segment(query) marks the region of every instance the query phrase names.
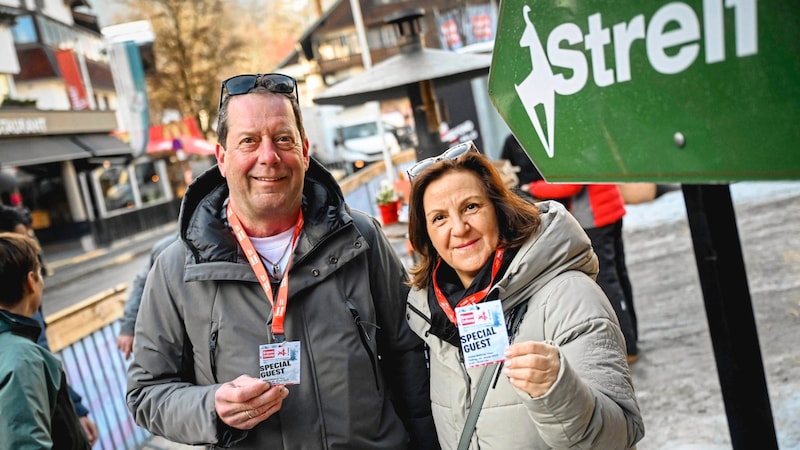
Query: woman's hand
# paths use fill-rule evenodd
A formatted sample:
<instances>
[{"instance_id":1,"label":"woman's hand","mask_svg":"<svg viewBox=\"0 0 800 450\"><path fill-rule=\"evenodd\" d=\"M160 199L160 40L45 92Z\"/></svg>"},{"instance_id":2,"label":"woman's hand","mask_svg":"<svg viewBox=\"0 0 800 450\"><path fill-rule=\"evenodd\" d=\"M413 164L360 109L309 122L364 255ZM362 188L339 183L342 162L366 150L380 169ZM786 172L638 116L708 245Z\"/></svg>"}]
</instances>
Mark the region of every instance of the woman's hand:
<instances>
[{"instance_id":1,"label":"woman's hand","mask_svg":"<svg viewBox=\"0 0 800 450\"><path fill-rule=\"evenodd\" d=\"M560 362L558 349L554 346L542 342L529 341L511 344L506 350L505 354L506 358L503 371L512 385L526 392L533 398L540 397L547 393L556 380L560 369Z\"/></svg>"}]
</instances>

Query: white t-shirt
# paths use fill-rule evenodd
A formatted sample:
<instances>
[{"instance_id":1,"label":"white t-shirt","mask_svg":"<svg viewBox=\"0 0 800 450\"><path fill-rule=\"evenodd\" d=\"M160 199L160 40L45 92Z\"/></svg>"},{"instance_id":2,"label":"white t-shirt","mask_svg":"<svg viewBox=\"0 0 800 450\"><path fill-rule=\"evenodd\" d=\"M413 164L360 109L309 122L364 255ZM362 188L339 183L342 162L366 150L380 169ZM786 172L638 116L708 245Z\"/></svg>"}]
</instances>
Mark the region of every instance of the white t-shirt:
<instances>
[{"instance_id":1,"label":"white t-shirt","mask_svg":"<svg viewBox=\"0 0 800 450\"><path fill-rule=\"evenodd\" d=\"M270 277L276 280L281 278L285 271L292 250L290 249L295 228L291 227L285 231L273 236L261 238L250 237L252 244L264 263ZM273 263L279 267L277 277L274 272L273 267Z\"/></svg>"}]
</instances>

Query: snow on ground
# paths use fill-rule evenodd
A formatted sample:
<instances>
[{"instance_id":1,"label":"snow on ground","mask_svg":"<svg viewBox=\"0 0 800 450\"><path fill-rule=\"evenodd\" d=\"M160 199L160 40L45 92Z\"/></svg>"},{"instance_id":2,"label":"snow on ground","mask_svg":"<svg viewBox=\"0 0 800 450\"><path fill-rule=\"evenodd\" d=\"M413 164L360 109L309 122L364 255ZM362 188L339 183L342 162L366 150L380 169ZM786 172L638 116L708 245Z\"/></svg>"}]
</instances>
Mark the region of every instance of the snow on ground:
<instances>
[{"instance_id":1,"label":"snow on ground","mask_svg":"<svg viewBox=\"0 0 800 450\"><path fill-rule=\"evenodd\" d=\"M626 205L627 213L624 219L624 227L629 230L648 228L659 225L686 219L686 209L681 189L669 192L650 202L636 205ZM731 194L735 207L768 201L786 197L800 196L800 182L792 181L782 181L780 182L738 182L730 185Z\"/></svg>"}]
</instances>

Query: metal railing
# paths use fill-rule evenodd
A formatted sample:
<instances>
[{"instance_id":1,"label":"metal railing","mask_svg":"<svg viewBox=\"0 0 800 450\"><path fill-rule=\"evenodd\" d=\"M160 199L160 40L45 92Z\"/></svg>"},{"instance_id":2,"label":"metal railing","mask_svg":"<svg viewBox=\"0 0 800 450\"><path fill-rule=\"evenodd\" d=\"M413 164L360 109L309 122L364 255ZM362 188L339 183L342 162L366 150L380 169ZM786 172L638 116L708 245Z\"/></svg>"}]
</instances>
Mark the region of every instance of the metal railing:
<instances>
[{"instance_id":1,"label":"metal railing","mask_svg":"<svg viewBox=\"0 0 800 450\"><path fill-rule=\"evenodd\" d=\"M91 418L97 426L99 437L93 449L104 450L118 450L139 449L145 446L151 437L149 432L137 426L125 403L127 363L115 345L120 326L119 322L124 306L126 286L120 285L47 318L48 325L47 332L51 348L61 359L70 386L82 396L84 405L89 409Z\"/></svg>"}]
</instances>

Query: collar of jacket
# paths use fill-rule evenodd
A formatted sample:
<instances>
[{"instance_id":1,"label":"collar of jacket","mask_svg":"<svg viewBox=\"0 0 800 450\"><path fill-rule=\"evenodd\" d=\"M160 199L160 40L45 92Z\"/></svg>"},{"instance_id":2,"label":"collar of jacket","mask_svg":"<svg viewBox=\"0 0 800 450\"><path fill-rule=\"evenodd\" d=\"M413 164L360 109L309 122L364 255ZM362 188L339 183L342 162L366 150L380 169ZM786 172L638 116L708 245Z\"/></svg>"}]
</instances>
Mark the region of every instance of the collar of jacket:
<instances>
[{"instance_id":1,"label":"collar of jacket","mask_svg":"<svg viewBox=\"0 0 800 450\"><path fill-rule=\"evenodd\" d=\"M443 262L437 274L437 280L442 291L453 309L461 299L482 289L492 281L491 271L494 257L490 257L481 269L470 286L464 289L455 271L448 265ZM431 326L430 333L434 335L456 347L460 347L460 337L456 325L451 322L438 304L433 288L433 282L428 285L428 303L431 313ZM495 283L501 279L519 249L515 248L505 252ZM491 301L498 299L498 289L491 289L483 301Z\"/></svg>"},{"instance_id":2,"label":"collar of jacket","mask_svg":"<svg viewBox=\"0 0 800 450\"><path fill-rule=\"evenodd\" d=\"M35 342L41 331L39 324L32 318L13 313L5 310L0 310L0 333L11 332L29 339Z\"/></svg>"},{"instance_id":3,"label":"collar of jacket","mask_svg":"<svg viewBox=\"0 0 800 450\"><path fill-rule=\"evenodd\" d=\"M216 165L204 172L189 186L182 201L178 220L180 237L185 242L196 263L211 260L236 261L238 257L238 249L235 239L228 229L224 216L224 203L229 195L226 181ZM309 166L305 178L302 205L305 224L304 234L308 235L310 240L315 241L352 221L341 190L332 175L314 159L310 157Z\"/></svg>"}]
</instances>

